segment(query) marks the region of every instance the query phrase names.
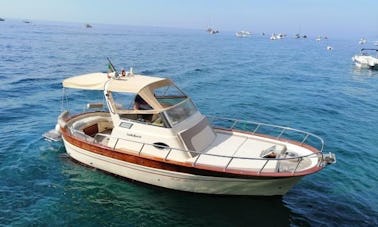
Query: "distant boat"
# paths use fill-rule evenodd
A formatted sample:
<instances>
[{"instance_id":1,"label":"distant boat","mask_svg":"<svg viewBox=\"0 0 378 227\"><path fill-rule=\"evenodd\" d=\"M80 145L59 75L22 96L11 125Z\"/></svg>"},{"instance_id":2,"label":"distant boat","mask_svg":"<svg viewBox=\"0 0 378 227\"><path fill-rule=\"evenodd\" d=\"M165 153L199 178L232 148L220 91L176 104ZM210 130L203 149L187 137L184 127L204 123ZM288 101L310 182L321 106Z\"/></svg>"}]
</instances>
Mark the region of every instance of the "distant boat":
<instances>
[{"instance_id":1,"label":"distant boat","mask_svg":"<svg viewBox=\"0 0 378 227\"><path fill-rule=\"evenodd\" d=\"M247 31L242 30L242 31L237 32L234 34L238 37L245 38L246 37L250 37L251 35L251 33Z\"/></svg>"},{"instance_id":2,"label":"distant boat","mask_svg":"<svg viewBox=\"0 0 378 227\"><path fill-rule=\"evenodd\" d=\"M28 20L27 20L23 20L23 23L27 23L28 24L32 22Z\"/></svg>"},{"instance_id":3,"label":"distant boat","mask_svg":"<svg viewBox=\"0 0 378 227\"><path fill-rule=\"evenodd\" d=\"M211 34L215 34L219 33L219 30L213 29L209 27L207 30L208 33Z\"/></svg>"},{"instance_id":4,"label":"distant boat","mask_svg":"<svg viewBox=\"0 0 378 227\"><path fill-rule=\"evenodd\" d=\"M316 39L316 41L321 41L322 37L320 36L319 35Z\"/></svg>"},{"instance_id":5,"label":"distant boat","mask_svg":"<svg viewBox=\"0 0 378 227\"><path fill-rule=\"evenodd\" d=\"M362 48L360 54L358 55L353 56L352 59L355 64L358 68L366 68L378 70L378 49L372 49ZM368 54L368 50L369 52L374 51L376 52L376 55L374 56Z\"/></svg>"},{"instance_id":6,"label":"distant boat","mask_svg":"<svg viewBox=\"0 0 378 227\"><path fill-rule=\"evenodd\" d=\"M307 35L301 35L300 33L296 33L298 34L295 34L293 38L298 39L302 38L305 39L307 38Z\"/></svg>"},{"instance_id":7,"label":"distant boat","mask_svg":"<svg viewBox=\"0 0 378 227\"><path fill-rule=\"evenodd\" d=\"M0 18L0 21L5 21L5 19L4 18Z\"/></svg>"},{"instance_id":8,"label":"distant boat","mask_svg":"<svg viewBox=\"0 0 378 227\"><path fill-rule=\"evenodd\" d=\"M286 35L281 33L278 34L274 33L273 33L270 38L272 40L282 39L286 37Z\"/></svg>"},{"instance_id":9,"label":"distant boat","mask_svg":"<svg viewBox=\"0 0 378 227\"><path fill-rule=\"evenodd\" d=\"M358 43L361 45L365 44L367 41L365 38L361 38Z\"/></svg>"},{"instance_id":10,"label":"distant boat","mask_svg":"<svg viewBox=\"0 0 378 227\"><path fill-rule=\"evenodd\" d=\"M85 27L87 28L91 28L93 27L89 24L86 24Z\"/></svg>"},{"instance_id":11,"label":"distant boat","mask_svg":"<svg viewBox=\"0 0 378 227\"><path fill-rule=\"evenodd\" d=\"M331 50L333 50L333 47L331 46L327 46L326 49L330 51Z\"/></svg>"}]
</instances>

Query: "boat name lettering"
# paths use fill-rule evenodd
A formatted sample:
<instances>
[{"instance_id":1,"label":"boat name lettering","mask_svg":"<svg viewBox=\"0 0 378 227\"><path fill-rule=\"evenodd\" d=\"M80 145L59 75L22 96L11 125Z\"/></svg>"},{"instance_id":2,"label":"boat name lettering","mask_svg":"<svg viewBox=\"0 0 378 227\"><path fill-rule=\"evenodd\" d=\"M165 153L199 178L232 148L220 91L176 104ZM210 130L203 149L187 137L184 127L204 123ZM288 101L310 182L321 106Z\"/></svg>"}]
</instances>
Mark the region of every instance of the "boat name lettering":
<instances>
[{"instance_id":1,"label":"boat name lettering","mask_svg":"<svg viewBox=\"0 0 378 227\"><path fill-rule=\"evenodd\" d=\"M128 136L139 138L141 138L141 136L139 135L134 134L130 133L125 134Z\"/></svg>"}]
</instances>

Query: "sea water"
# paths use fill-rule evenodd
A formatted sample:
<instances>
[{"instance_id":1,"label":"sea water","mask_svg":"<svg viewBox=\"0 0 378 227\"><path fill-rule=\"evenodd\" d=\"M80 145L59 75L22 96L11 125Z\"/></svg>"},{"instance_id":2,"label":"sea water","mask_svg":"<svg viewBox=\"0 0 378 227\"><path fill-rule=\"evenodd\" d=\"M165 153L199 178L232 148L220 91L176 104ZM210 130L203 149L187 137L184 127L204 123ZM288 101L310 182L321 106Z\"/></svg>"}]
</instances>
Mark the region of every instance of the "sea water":
<instances>
[{"instance_id":1,"label":"sea water","mask_svg":"<svg viewBox=\"0 0 378 227\"><path fill-rule=\"evenodd\" d=\"M303 39L288 38L272 41L266 36L255 34L248 38L236 38L233 32L223 32L211 36L203 30L191 30L164 28L99 25L88 28L81 24L34 22L27 24L14 20L8 20L0 23L0 225L58 225L77 226L108 225L119 226L286 226L331 225L378 226L378 175L377 171L378 149L378 71L356 70L350 58L359 51L358 40L331 38L317 42L314 37ZM321 136L325 141L325 152L335 152L338 162L315 174L305 177L283 197L254 197L214 196L186 193L153 187L126 180L80 165L67 157L63 145L46 141L40 136L55 126L56 119L61 110L62 80L70 76L107 70L106 57L110 57L119 69L133 67L136 73L169 77L190 95L202 113L206 114L282 125L309 131ZM325 50L328 45L333 47L332 51Z\"/></svg>"}]
</instances>

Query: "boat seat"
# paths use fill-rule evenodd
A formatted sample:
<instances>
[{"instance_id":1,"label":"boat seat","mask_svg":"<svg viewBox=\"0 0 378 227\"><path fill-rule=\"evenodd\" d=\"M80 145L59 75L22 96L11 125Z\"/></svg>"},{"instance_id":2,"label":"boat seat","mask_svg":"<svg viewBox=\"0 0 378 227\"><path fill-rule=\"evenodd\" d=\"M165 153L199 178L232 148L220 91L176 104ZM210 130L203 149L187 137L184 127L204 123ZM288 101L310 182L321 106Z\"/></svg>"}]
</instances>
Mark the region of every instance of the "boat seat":
<instances>
[{"instance_id":1,"label":"boat seat","mask_svg":"<svg viewBox=\"0 0 378 227\"><path fill-rule=\"evenodd\" d=\"M286 145L274 145L266 149L261 152L260 157L265 158L278 158L283 155L284 155L287 150L287 149Z\"/></svg>"},{"instance_id":2,"label":"boat seat","mask_svg":"<svg viewBox=\"0 0 378 227\"><path fill-rule=\"evenodd\" d=\"M96 116L91 116L93 117L89 117L81 119L77 121L72 124L72 128L78 130L82 130L87 127L100 122L111 122L108 117Z\"/></svg>"}]
</instances>

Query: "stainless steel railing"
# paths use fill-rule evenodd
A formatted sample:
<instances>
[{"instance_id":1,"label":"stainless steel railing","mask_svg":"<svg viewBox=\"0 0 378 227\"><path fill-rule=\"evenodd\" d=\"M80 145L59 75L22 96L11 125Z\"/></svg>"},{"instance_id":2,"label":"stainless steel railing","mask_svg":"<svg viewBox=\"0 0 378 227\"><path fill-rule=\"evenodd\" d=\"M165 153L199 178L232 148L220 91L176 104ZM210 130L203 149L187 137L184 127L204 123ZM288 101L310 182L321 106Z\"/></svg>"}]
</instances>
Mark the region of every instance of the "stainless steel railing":
<instances>
[{"instance_id":1,"label":"stainless steel railing","mask_svg":"<svg viewBox=\"0 0 378 227\"><path fill-rule=\"evenodd\" d=\"M281 140L288 140L296 142L302 145L306 144L313 147L322 152L324 148L324 142L322 138L312 133L307 132L302 130L295 129L288 127L279 126L271 124L268 124L251 121L241 120L229 118L223 118L212 116L208 116L210 122L215 128L219 128L229 130L239 130L248 132L253 135L258 134L268 135L274 139Z\"/></svg>"},{"instance_id":2,"label":"stainless steel railing","mask_svg":"<svg viewBox=\"0 0 378 227\"><path fill-rule=\"evenodd\" d=\"M289 172L293 175L299 171L297 171L302 161L306 158L317 158L317 166L323 166L323 154L321 151L307 155L303 156L291 157L287 157L265 158L261 157L255 158L254 157L232 156L213 154L203 153L195 151L191 151L156 145L158 144L153 144L136 141L122 138L114 137L110 135L101 133L97 133L94 137L87 135L83 132L73 128L70 128L69 132L74 136L78 138L87 142L92 143L100 144L114 150L120 149L122 147L118 147L119 141L124 141L138 145L139 145L139 149L137 150L138 156L142 155L144 150L149 146L154 146L152 147L163 149L168 151L164 158L165 161L169 159L170 155L174 152L179 152L183 153L190 154L195 157L195 158L191 166L195 167L201 164L198 164L199 158L205 156L225 158L229 159L227 163L223 168L223 171L226 172L229 168L230 164L235 160L252 160L261 161L263 164L261 168L257 170L257 174L261 174L264 170L267 165L271 162L275 162L277 167L282 161L288 161L297 162L296 166L290 170L285 171L275 168L274 172ZM114 145L110 147L101 143L105 139L115 139ZM278 127L288 130L288 128L277 126ZM264 124L259 124L260 126Z\"/></svg>"}]
</instances>

